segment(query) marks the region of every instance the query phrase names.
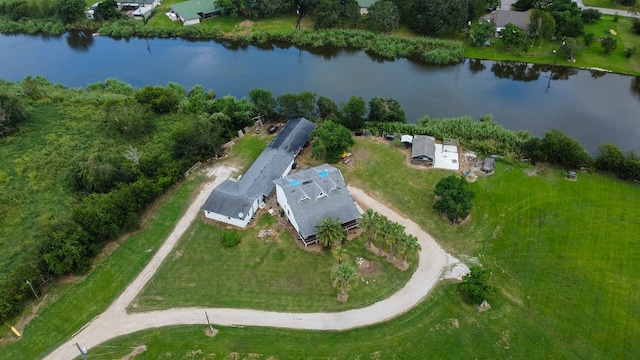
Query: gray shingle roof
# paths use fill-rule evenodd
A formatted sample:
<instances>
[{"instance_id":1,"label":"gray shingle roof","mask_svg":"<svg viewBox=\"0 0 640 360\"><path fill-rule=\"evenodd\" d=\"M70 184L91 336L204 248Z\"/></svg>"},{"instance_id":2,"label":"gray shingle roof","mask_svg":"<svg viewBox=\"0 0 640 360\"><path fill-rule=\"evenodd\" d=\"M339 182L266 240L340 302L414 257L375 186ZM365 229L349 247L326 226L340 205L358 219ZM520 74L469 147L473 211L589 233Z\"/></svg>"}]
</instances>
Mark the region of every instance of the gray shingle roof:
<instances>
[{"instance_id":1,"label":"gray shingle roof","mask_svg":"<svg viewBox=\"0 0 640 360\"><path fill-rule=\"evenodd\" d=\"M338 169L328 164L324 164L278 179L274 180L275 184L283 189L293 216L298 226L300 235L306 238L316 233L316 227L322 219L326 217L337 218L343 223L358 219L360 215L353 198L347 188L341 173Z\"/></svg>"},{"instance_id":2,"label":"gray shingle roof","mask_svg":"<svg viewBox=\"0 0 640 360\"><path fill-rule=\"evenodd\" d=\"M433 137L422 135L415 135L413 139L412 147L412 151L411 158L424 159L427 157L433 161L435 160L435 140Z\"/></svg>"},{"instance_id":3,"label":"gray shingle roof","mask_svg":"<svg viewBox=\"0 0 640 360\"><path fill-rule=\"evenodd\" d=\"M255 200L262 196L268 196L275 187L273 180L280 178L288 171L289 167L308 139L310 132L317 126L303 117L289 121L260 155L239 181L226 179L213 190L204 205L202 209L234 218L242 218L237 215L241 213L246 216Z\"/></svg>"}]
</instances>

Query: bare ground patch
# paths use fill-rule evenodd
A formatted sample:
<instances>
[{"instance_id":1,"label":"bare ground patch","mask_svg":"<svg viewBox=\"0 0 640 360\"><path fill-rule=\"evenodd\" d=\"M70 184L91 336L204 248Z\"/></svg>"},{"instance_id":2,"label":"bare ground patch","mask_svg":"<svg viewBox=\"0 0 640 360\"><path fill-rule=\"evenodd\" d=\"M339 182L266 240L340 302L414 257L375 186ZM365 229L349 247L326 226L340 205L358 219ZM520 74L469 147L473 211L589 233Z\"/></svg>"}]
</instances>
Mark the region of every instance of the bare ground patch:
<instances>
[{"instance_id":1,"label":"bare ground patch","mask_svg":"<svg viewBox=\"0 0 640 360\"><path fill-rule=\"evenodd\" d=\"M147 349L146 345L142 344L133 348L131 352L123 357L122 356L122 360L130 360L134 358L138 355L144 353Z\"/></svg>"}]
</instances>

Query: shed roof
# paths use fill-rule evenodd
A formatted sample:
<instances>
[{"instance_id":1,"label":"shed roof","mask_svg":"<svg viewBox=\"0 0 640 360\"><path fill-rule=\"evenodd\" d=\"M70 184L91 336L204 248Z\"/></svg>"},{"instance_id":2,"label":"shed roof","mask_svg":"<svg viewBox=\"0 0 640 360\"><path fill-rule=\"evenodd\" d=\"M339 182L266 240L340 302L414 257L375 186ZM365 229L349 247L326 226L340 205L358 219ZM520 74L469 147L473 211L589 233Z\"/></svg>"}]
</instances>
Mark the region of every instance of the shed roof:
<instances>
[{"instance_id":1,"label":"shed roof","mask_svg":"<svg viewBox=\"0 0 640 360\"><path fill-rule=\"evenodd\" d=\"M496 10L488 14L480 17L480 21L490 20L498 28L504 28L509 22L524 30L527 28L530 23L530 11L523 12L507 10Z\"/></svg>"},{"instance_id":2,"label":"shed roof","mask_svg":"<svg viewBox=\"0 0 640 360\"><path fill-rule=\"evenodd\" d=\"M412 150L411 158L422 158L427 157L432 160L435 160L435 138L429 136L423 135L416 135L413 137Z\"/></svg>"},{"instance_id":3,"label":"shed roof","mask_svg":"<svg viewBox=\"0 0 640 360\"><path fill-rule=\"evenodd\" d=\"M377 0L357 0L357 2L360 8L365 8L367 9L371 7Z\"/></svg>"},{"instance_id":4,"label":"shed roof","mask_svg":"<svg viewBox=\"0 0 640 360\"><path fill-rule=\"evenodd\" d=\"M221 11L220 7L216 6L213 0L191 0L182 2L171 5L171 10L180 16L185 21L201 18L200 14L208 14L213 13L217 11Z\"/></svg>"},{"instance_id":5,"label":"shed roof","mask_svg":"<svg viewBox=\"0 0 640 360\"><path fill-rule=\"evenodd\" d=\"M204 210L237 218L239 213L248 214L249 209L255 200L262 196L268 196L276 185L272 182L287 172L288 168L307 141L310 133L317 126L303 117L289 121L254 162L244 175L239 181L231 180L225 180L213 190L203 206Z\"/></svg>"},{"instance_id":6,"label":"shed roof","mask_svg":"<svg viewBox=\"0 0 640 360\"><path fill-rule=\"evenodd\" d=\"M358 219L360 215L353 198L347 188L341 172L336 168L326 163L285 177L274 180L275 185L282 188L294 218L299 227L298 231L304 239L317 233L316 227L324 217L338 218L342 224Z\"/></svg>"}]
</instances>

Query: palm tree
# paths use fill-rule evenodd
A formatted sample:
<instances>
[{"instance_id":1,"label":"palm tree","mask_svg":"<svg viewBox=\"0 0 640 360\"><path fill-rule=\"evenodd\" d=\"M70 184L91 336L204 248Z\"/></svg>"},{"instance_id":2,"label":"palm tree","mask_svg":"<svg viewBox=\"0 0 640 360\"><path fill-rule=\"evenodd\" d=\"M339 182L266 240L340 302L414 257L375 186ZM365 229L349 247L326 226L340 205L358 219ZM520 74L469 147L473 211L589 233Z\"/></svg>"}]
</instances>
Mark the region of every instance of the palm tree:
<instances>
[{"instance_id":1,"label":"palm tree","mask_svg":"<svg viewBox=\"0 0 640 360\"><path fill-rule=\"evenodd\" d=\"M421 246L416 236L406 234L402 239L401 244L401 251L403 258L403 265L406 266L408 259L414 259L421 250Z\"/></svg>"},{"instance_id":2,"label":"palm tree","mask_svg":"<svg viewBox=\"0 0 640 360\"><path fill-rule=\"evenodd\" d=\"M383 216L380 217L380 222L378 225L378 232L377 236L378 240L378 256L382 255L383 251L383 245L391 235L393 223L387 218Z\"/></svg>"},{"instance_id":3,"label":"palm tree","mask_svg":"<svg viewBox=\"0 0 640 360\"><path fill-rule=\"evenodd\" d=\"M332 285L339 291L338 295L338 299L345 302L351 288L357 286L357 270L355 266L349 263L343 263L334 265L331 270Z\"/></svg>"},{"instance_id":4,"label":"palm tree","mask_svg":"<svg viewBox=\"0 0 640 360\"><path fill-rule=\"evenodd\" d=\"M346 237L346 230L342 226L342 224L338 218L324 217L326 218L321 219L320 224L316 226L317 231L316 235L322 245L326 248L328 248L343 241Z\"/></svg>"},{"instance_id":5,"label":"palm tree","mask_svg":"<svg viewBox=\"0 0 640 360\"><path fill-rule=\"evenodd\" d=\"M389 246L389 250L390 255L389 256L390 260L394 260L395 254L394 252L396 244L398 244L405 235L405 227L397 222L393 222L395 223L391 223L388 236L387 235L386 241Z\"/></svg>"},{"instance_id":6,"label":"palm tree","mask_svg":"<svg viewBox=\"0 0 640 360\"><path fill-rule=\"evenodd\" d=\"M371 209L367 209L361 216L360 221L360 225L367 234L368 238L367 244L367 248L370 248L372 244L372 239L375 232L377 223L379 220L378 214Z\"/></svg>"},{"instance_id":7,"label":"palm tree","mask_svg":"<svg viewBox=\"0 0 640 360\"><path fill-rule=\"evenodd\" d=\"M347 257L346 255L347 251L343 246L339 246L335 248L332 253L334 257L338 260L338 264L342 264L343 260Z\"/></svg>"}]
</instances>

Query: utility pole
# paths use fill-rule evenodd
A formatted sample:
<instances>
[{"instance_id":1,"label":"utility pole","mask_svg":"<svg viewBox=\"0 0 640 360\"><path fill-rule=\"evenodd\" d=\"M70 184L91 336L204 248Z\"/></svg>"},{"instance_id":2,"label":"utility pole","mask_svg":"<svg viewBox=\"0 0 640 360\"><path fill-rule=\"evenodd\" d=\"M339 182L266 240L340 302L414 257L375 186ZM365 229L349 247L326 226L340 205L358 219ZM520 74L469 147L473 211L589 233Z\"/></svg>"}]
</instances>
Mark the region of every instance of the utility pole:
<instances>
[{"instance_id":1,"label":"utility pole","mask_svg":"<svg viewBox=\"0 0 640 360\"><path fill-rule=\"evenodd\" d=\"M206 315L207 322L210 328L210 330L212 334L214 333L214 329L211 323L210 322L207 312L205 310L205 317Z\"/></svg>"},{"instance_id":2,"label":"utility pole","mask_svg":"<svg viewBox=\"0 0 640 360\"><path fill-rule=\"evenodd\" d=\"M79 343L75 343L76 346L81 353L83 357L84 360L87 360L88 358L88 354L87 356L88 350L85 348L80 346Z\"/></svg>"},{"instance_id":3,"label":"utility pole","mask_svg":"<svg viewBox=\"0 0 640 360\"><path fill-rule=\"evenodd\" d=\"M37 300L39 300L39 298L32 285L32 282L30 280L26 280L27 285L28 284L30 288Z\"/></svg>"}]
</instances>

